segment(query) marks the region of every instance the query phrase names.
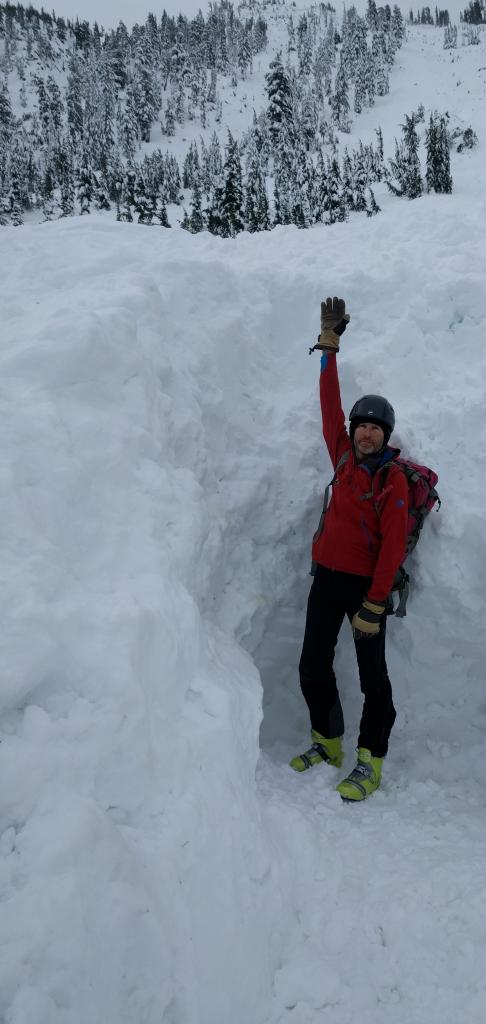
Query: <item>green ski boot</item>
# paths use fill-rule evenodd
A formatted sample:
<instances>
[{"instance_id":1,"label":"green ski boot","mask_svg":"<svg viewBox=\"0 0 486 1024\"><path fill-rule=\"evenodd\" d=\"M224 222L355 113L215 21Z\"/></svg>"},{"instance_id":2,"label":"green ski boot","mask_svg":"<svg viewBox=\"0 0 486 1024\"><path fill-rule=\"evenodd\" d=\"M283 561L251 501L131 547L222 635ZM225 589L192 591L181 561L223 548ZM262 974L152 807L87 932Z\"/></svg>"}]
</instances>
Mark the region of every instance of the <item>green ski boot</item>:
<instances>
[{"instance_id":1,"label":"green ski boot","mask_svg":"<svg viewBox=\"0 0 486 1024\"><path fill-rule=\"evenodd\" d=\"M349 802L361 801L373 793L380 786L383 758L373 757L367 748L359 748L356 766L346 778L340 782L336 788L344 801Z\"/></svg>"},{"instance_id":2,"label":"green ski boot","mask_svg":"<svg viewBox=\"0 0 486 1024\"><path fill-rule=\"evenodd\" d=\"M301 772L305 771L320 763L325 762L336 767L341 767L343 757L341 737L331 738L327 738L323 736L315 730L311 730L312 745L308 750L292 759L289 763L292 768L296 771Z\"/></svg>"}]
</instances>

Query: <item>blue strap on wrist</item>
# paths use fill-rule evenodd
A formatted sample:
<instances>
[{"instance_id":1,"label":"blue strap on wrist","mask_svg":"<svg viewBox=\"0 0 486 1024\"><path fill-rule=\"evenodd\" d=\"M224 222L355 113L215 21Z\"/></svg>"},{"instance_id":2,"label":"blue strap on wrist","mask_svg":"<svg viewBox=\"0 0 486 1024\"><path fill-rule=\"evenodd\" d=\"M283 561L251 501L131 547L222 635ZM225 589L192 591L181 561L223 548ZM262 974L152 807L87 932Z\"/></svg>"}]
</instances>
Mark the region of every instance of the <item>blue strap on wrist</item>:
<instances>
[{"instance_id":1,"label":"blue strap on wrist","mask_svg":"<svg viewBox=\"0 0 486 1024\"><path fill-rule=\"evenodd\" d=\"M320 363L321 371L321 372L326 369L328 360L328 356L327 352L323 352Z\"/></svg>"}]
</instances>

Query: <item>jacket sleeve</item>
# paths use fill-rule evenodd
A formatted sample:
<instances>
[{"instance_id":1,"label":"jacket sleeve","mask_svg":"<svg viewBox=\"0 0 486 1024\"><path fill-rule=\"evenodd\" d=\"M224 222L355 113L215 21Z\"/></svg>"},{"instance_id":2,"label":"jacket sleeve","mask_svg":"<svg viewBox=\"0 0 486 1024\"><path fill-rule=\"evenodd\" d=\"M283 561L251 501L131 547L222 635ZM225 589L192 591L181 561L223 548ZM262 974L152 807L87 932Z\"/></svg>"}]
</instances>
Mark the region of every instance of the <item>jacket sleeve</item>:
<instances>
[{"instance_id":1,"label":"jacket sleeve","mask_svg":"<svg viewBox=\"0 0 486 1024\"><path fill-rule=\"evenodd\" d=\"M338 463L344 451L351 448L351 441L345 426L345 418L341 403L341 399L335 352L325 352L321 359L320 390L320 398L324 439L334 468Z\"/></svg>"},{"instance_id":2,"label":"jacket sleeve","mask_svg":"<svg viewBox=\"0 0 486 1024\"><path fill-rule=\"evenodd\" d=\"M391 592L394 579L398 569L405 557L407 537L408 513L408 487L406 479L403 473L398 469L390 475L384 490L382 494L378 496L381 539L380 551L373 576L372 584L368 593L368 598L372 601L385 601Z\"/></svg>"}]
</instances>

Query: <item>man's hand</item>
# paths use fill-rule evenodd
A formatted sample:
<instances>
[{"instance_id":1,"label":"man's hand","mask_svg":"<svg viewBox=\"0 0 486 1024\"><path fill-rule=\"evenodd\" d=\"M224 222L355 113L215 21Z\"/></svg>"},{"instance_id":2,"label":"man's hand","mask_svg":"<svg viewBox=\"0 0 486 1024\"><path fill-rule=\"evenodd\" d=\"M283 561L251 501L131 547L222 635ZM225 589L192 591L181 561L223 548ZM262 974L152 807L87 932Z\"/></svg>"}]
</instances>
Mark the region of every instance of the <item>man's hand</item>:
<instances>
[{"instance_id":1,"label":"man's hand","mask_svg":"<svg viewBox=\"0 0 486 1024\"><path fill-rule=\"evenodd\" d=\"M316 348L335 352L339 352L339 340L341 335L345 330L350 317L345 311L345 300L336 297L332 298L328 297L326 301L321 303L321 331Z\"/></svg>"},{"instance_id":2,"label":"man's hand","mask_svg":"<svg viewBox=\"0 0 486 1024\"><path fill-rule=\"evenodd\" d=\"M372 602L365 598L360 609L353 617L351 624L355 640L376 637L379 633L382 617L385 612L386 602Z\"/></svg>"}]
</instances>

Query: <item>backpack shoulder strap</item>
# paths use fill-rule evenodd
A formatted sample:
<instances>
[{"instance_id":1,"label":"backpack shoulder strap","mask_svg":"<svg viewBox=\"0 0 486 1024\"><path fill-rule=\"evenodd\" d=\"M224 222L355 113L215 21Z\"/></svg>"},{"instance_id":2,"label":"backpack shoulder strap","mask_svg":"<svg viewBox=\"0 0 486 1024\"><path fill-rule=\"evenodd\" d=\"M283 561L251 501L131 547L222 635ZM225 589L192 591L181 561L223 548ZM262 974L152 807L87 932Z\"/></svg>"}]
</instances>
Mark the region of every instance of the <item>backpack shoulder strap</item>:
<instances>
[{"instance_id":1,"label":"backpack shoulder strap","mask_svg":"<svg viewBox=\"0 0 486 1024\"><path fill-rule=\"evenodd\" d=\"M375 479L379 479L380 483L378 491L379 494L385 485L390 468L393 464L393 459L376 470L375 474L371 477L370 490L364 494L360 496L360 500L373 500L377 512L379 515L379 504L376 499L377 495L375 487Z\"/></svg>"},{"instance_id":2,"label":"backpack shoulder strap","mask_svg":"<svg viewBox=\"0 0 486 1024\"><path fill-rule=\"evenodd\" d=\"M328 506L330 489L336 481L339 471L347 461L351 452L351 449L346 449L341 456L336 466L332 480L327 485L324 492L323 509L323 514L325 514Z\"/></svg>"},{"instance_id":3,"label":"backpack shoulder strap","mask_svg":"<svg viewBox=\"0 0 486 1024\"><path fill-rule=\"evenodd\" d=\"M331 488L335 482L339 471L347 461L351 452L351 449L346 449L341 456L335 468L333 478L327 485L324 492L323 505L319 523L313 538L313 543L315 543L322 533L324 526L324 522L329 502L329 493ZM313 561L311 565L310 575L314 576L318 565Z\"/></svg>"}]
</instances>

